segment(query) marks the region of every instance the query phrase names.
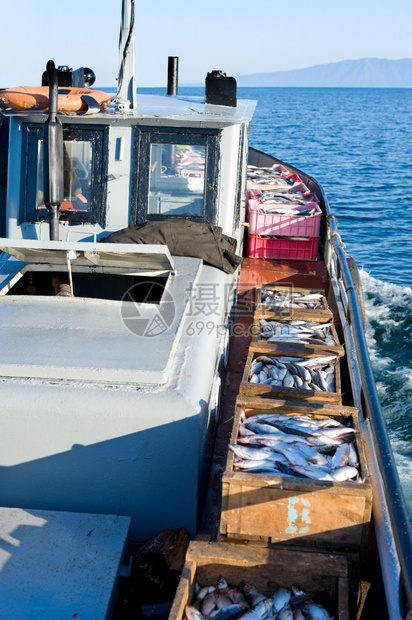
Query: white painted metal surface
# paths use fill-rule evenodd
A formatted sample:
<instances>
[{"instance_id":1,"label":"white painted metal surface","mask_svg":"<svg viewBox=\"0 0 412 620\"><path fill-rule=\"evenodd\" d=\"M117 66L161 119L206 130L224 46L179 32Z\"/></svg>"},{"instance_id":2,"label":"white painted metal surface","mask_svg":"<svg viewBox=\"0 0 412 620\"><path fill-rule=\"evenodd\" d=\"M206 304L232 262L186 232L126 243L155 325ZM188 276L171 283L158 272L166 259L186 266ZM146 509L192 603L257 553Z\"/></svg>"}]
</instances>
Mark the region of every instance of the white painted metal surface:
<instances>
[{"instance_id":1,"label":"white painted metal surface","mask_svg":"<svg viewBox=\"0 0 412 620\"><path fill-rule=\"evenodd\" d=\"M0 615L6 620L65 620L74 618L92 620L103 620L107 618L115 601L116 584L127 541L130 518L110 515L80 514L28 509L0 508L0 536L2 540L0 551Z\"/></svg>"},{"instance_id":2,"label":"white painted metal surface","mask_svg":"<svg viewBox=\"0 0 412 620\"><path fill-rule=\"evenodd\" d=\"M215 401L212 391L225 338L229 294L234 279L213 267L204 266L199 259L173 257L175 264L176 313L181 319L171 325L171 333L153 338L141 338L129 331L118 348L104 325L104 319L93 299L67 303L55 298L27 298L27 303L8 296L2 298L3 308L0 352L6 344L8 353L3 356L0 383L0 471L3 505L43 509L127 515L132 517L131 538L142 541L164 529L185 526L193 537L196 533L198 505L206 488L207 456L211 446L211 414ZM126 363L134 366L135 377L140 376L139 382L117 382L112 379L124 372ZM166 382L153 378L156 364L163 364L169 355L171 361L165 373ZM63 360L79 364L77 378L67 378ZM50 378L50 358L57 360L61 355L61 374ZM18 349L21 377L12 376L11 359L16 359ZM107 372L106 381L97 380L99 367ZM94 359L82 360L89 348L95 351ZM191 281L194 286L187 301L188 286ZM40 326L42 336L36 339L35 330ZM52 320L48 321L47 314L53 305ZM114 312L108 324L115 325ZM146 382L140 382L146 372ZM119 309L118 322L122 323Z\"/></svg>"},{"instance_id":3,"label":"white painted metal surface","mask_svg":"<svg viewBox=\"0 0 412 620\"><path fill-rule=\"evenodd\" d=\"M166 384L185 319L190 309L189 290L194 287L202 263L200 259L175 258L180 268L168 281L166 297L159 304L84 298L0 295L0 376L102 382L113 384L153 385ZM172 321L161 335L153 337L142 337L131 331L145 320L149 324L167 314L168 309L163 307L173 304L169 314Z\"/></svg>"}]
</instances>

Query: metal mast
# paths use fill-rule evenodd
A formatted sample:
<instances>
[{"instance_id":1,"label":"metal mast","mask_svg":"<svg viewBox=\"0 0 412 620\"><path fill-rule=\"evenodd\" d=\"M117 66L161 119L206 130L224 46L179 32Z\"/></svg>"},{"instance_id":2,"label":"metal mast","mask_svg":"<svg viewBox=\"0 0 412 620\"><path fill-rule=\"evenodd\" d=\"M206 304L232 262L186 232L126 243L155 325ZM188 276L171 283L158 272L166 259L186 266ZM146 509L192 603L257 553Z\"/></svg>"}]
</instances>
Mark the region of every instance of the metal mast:
<instances>
[{"instance_id":1,"label":"metal mast","mask_svg":"<svg viewBox=\"0 0 412 620\"><path fill-rule=\"evenodd\" d=\"M135 4L134 0L122 0L122 8L121 25L119 41L119 64L118 87L116 99L118 110L126 112L137 108L136 97L135 66L135 34L134 30L135 20Z\"/></svg>"}]
</instances>

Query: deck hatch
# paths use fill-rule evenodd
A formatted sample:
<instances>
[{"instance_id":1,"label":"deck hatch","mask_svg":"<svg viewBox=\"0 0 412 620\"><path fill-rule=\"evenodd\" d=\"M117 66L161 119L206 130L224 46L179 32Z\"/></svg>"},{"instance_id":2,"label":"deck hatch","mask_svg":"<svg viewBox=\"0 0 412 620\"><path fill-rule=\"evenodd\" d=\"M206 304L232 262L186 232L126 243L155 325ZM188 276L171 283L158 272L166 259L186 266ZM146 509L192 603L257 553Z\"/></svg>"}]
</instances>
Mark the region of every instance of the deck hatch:
<instances>
[{"instance_id":1,"label":"deck hatch","mask_svg":"<svg viewBox=\"0 0 412 620\"><path fill-rule=\"evenodd\" d=\"M36 264L44 266L48 265L50 270L60 269L67 264L67 252L75 252L77 256L72 261L73 268L83 271L92 269L96 271L103 270L109 273L119 272L136 273L145 273L170 272L174 266L173 259L167 247L162 245L134 245L104 244L84 242L64 242L29 240L22 240L2 238L0 242L0 250L25 263Z\"/></svg>"}]
</instances>

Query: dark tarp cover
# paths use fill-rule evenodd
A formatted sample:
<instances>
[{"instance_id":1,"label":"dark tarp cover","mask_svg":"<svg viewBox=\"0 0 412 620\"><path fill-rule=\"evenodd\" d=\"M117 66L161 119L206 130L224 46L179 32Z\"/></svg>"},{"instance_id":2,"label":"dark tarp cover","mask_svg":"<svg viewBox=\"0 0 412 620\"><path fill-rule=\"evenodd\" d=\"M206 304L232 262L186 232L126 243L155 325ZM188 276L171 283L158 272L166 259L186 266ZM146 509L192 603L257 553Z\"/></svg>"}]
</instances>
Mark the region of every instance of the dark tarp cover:
<instances>
[{"instance_id":1,"label":"dark tarp cover","mask_svg":"<svg viewBox=\"0 0 412 620\"><path fill-rule=\"evenodd\" d=\"M142 225L133 226L117 231L102 239L101 242L112 243L151 244L160 244L168 246L171 255L201 258L206 263L222 270L226 273L232 274L241 263L243 258L235 254L237 240L222 233L222 228L202 222L198 222L177 218L172 218L167 220L157 221L150 221Z\"/></svg>"}]
</instances>

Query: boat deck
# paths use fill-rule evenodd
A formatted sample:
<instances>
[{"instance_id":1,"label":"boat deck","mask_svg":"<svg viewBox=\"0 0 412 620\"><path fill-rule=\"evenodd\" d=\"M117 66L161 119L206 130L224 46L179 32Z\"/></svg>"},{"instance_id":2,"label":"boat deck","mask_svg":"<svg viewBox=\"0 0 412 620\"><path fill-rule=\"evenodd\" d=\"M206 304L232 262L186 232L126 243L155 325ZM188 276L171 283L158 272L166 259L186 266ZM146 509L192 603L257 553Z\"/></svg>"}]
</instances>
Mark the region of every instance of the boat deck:
<instances>
[{"instance_id":1,"label":"boat deck","mask_svg":"<svg viewBox=\"0 0 412 620\"><path fill-rule=\"evenodd\" d=\"M218 537L222 495L221 486L221 478L225 468L236 402L251 340L251 329L258 287L274 282L283 285L325 290L325 297L329 291L329 280L323 260L311 261L284 261L264 259L243 258L238 287L237 309L230 326L230 333L228 363L222 378L222 393L219 420L216 431L214 455L212 463L205 507L199 529L200 533L209 534L213 540Z\"/></svg>"}]
</instances>

